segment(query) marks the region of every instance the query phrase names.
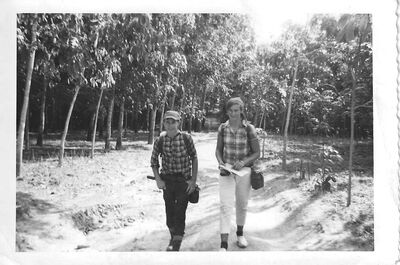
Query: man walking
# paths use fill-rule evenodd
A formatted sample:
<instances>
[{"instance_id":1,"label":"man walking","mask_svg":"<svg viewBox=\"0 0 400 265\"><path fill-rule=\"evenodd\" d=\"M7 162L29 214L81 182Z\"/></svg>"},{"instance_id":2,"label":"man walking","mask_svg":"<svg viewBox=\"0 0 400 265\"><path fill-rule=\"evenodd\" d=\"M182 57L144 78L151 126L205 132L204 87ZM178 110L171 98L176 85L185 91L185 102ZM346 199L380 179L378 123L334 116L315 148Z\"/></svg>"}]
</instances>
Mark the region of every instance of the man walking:
<instances>
[{"instance_id":1,"label":"man walking","mask_svg":"<svg viewBox=\"0 0 400 265\"><path fill-rule=\"evenodd\" d=\"M160 137L155 140L151 158L151 165L158 188L163 190L163 197L165 202L166 222L168 228L170 232L171 238L166 251L179 251L184 234L185 226L186 212L189 194L195 190L198 170L198 163L196 150L191 136L178 130L181 120L180 114L175 111L167 111L164 116L164 123L165 131L160 134ZM159 172L159 155L162 159L162 166Z\"/></svg>"}]
</instances>

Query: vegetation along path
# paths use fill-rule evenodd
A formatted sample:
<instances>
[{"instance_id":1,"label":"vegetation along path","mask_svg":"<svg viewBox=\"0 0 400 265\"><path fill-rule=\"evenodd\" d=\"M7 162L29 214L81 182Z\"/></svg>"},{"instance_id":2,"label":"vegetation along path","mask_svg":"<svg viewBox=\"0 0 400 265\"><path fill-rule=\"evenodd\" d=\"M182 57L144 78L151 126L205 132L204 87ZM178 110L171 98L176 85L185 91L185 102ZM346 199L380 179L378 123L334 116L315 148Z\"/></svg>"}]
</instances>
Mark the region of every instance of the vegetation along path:
<instances>
[{"instance_id":1,"label":"vegetation along path","mask_svg":"<svg viewBox=\"0 0 400 265\"><path fill-rule=\"evenodd\" d=\"M38 162L25 162L21 176L17 183L17 251L164 251L170 237L166 228L162 195L153 181L145 178L152 173L149 165L151 146L144 141L125 141L127 149L96 155L93 159L83 156L67 157L63 166L58 168L56 159L48 159ZM281 137L272 135L267 138L264 157L259 163L265 177L265 188L256 191L252 190L245 232L250 244L247 249L240 249L235 245L234 224L232 230L229 246L229 251L312 250L373 250L373 204L372 151L368 149L372 144L357 143L355 155L356 173L353 178L352 204L346 208L346 193L347 171L339 165L335 170L337 182L332 183L331 192L314 191L315 168L319 166L313 161L310 172L301 180L299 169L300 161L307 163L307 157L316 146L304 139L292 139L289 143L288 170L281 171ZM216 137L215 133L193 133L199 157L199 174L198 183L202 189L199 204L189 204L185 238L182 245L182 251L217 251L219 246L219 209L217 164L214 155ZM332 141L338 150L348 150L348 144L337 139Z\"/></svg>"}]
</instances>

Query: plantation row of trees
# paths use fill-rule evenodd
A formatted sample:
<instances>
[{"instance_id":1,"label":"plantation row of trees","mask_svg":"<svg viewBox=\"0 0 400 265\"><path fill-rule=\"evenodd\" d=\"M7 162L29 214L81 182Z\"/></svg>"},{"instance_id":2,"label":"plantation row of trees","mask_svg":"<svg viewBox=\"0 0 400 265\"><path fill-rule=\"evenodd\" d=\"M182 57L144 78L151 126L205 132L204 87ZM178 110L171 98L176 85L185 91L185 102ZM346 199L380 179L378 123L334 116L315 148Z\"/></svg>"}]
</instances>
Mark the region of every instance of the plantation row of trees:
<instances>
[{"instance_id":1,"label":"plantation row of trees","mask_svg":"<svg viewBox=\"0 0 400 265\"><path fill-rule=\"evenodd\" d=\"M68 128L87 131L88 139L94 142L97 129L105 138L105 149L110 148L110 138L113 127L118 130L117 149L122 145L122 131L124 127L149 131L148 142L152 144L156 128L161 127L162 115L168 109L180 110L189 120L189 131L193 115L198 110L209 112L219 110L223 120L224 104L230 96L240 96L245 101L247 117L253 124L266 130L285 131L294 134L337 135L348 137L351 131L351 107L353 103L355 132L356 137L372 137L372 58L371 19L369 15L344 15L340 17L325 15L315 15L305 27L289 23L281 37L267 46L257 45L249 16L239 14L17 14L17 96L18 130L17 149L22 151L23 139L26 131L37 132L37 144L42 146L45 133L62 131L60 163Z\"/></svg>"}]
</instances>

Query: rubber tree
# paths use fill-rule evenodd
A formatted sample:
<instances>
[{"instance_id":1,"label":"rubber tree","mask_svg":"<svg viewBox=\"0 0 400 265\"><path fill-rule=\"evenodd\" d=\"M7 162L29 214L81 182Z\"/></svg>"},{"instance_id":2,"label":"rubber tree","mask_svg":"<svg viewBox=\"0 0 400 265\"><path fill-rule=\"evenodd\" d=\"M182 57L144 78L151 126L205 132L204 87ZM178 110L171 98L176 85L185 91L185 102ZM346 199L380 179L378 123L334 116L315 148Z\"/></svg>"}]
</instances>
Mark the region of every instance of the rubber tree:
<instances>
[{"instance_id":1,"label":"rubber tree","mask_svg":"<svg viewBox=\"0 0 400 265\"><path fill-rule=\"evenodd\" d=\"M72 86L72 98L64 124L64 127L60 143L59 158L58 165L62 166L64 157L65 143L68 131L70 120L79 91L83 86L87 86L89 82L85 74L85 69L92 67L94 62L91 59L90 49L94 45L92 40L85 30L85 22L82 15L78 14L66 14L63 19L68 22L65 25L64 33L60 39L60 42L66 43L63 50L64 55L62 65L63 70L68 74L68 81Z\"/></svg>"},{"instance_id":2,"label":"rubber tree","mask_svg":"<svg viewBox=\"0 0 400 265\"><path fill-rule=\"evenodd\" d=\"M164 95L161 104L161 115L159 129L161 134L163 123L163 117L165 109L165 106L168 101L168 95L172 93L173 97L177 94L174 87L179 87L179 79L180 73L186 72L187 68L187 64L186 57L182 54L177 51L175 52L171 52L169 56L168 54L165 66L165 70L167 82L165 84L163 90ZM177 47L169 47L172 49L177 50ZM170 105L169 108L173 110L173 106ZM175 100L173 98L173 103Z\"/></svg>"},{"instance_id":3,"label":"rubber tree","mask_svg":"<svg viewBox=\"0 0 400 265\"><path fill-rule=\"evenodd\" d=\"M95 49L96 53L96 57L97 74L96 79L92 81L99 84L100 89L106 89L108 101L107 124L105 139L105 150L109 150L110 146L112 127L112 119L115 104L119 104L120 113L118 124L119 131L117 139L117 149L122 146L122 131L125 109L124 111L125 102L125 98L131 96L128 94L133 92L130 90L132 76L130 72L133 66L130 64L137 55L139 49L135 37L138 33L138 29L146 27L146 20L142 21L144 14L109 14L100 16L99 20L101 27L94 28L96 37L97 49ZM137 51L132 51L134 47ZM100 95L99 100L103 99Z\"/></svg>"},{"instance_id":4,"label":"rubber tree","mask_svg":"<svg viewBox=\"0 0 400 265\"><path fill-rule=\"evenodd\" d=\"M62 19L62 15L58 14L40 14L41 19L39 23L38 50L39 52L37 57L36 70L43 78L42 87L40 94L39 122L36 146L43 146L43 136L46 126L46 112L47 90L53 88L55 83L60 81L60 75L58 67L55 64L55 60L59 54L61 44L56 40L59 38Z\"/></svg>"},{"instance_id":5,"label":"rubber tree","mask_svg":"<svg viewBox=\"0 0 400 265\"><path fill-rule=\"evenodd\" d=\"M294 88L297 76L298 66L299 62L299 58L297 57L295 58L294 67L294 72L292 80L292 83L289 92L289 96L287 108L286 117L283 140L283 146L282 165L282 169L286 171L286 162L287 154L286 150L287 148L288 130L292 105Z\"/></svg>"},{"instance_id":6,"label":"rubber tree","mask_svg":"<svg viewBox=\"0 0 400 265\"><path fill-rule=\"evenodd\" d=\"M23 153L23 144L25 128L25 123L27 114L32 75L35 58L35 55L37 47L37 40L38 20L37 15L30 15L22 14L17 16L18 27L23 23L28 27L30 27L30 43L26 45L29 50L28 62L26 72L27 72L26 76L23 103L19 121L18 131L17 138L17 151L16 172L16 176L19 177L21 169ZM22 31L18 31L21 35L17 36L19 40L24 40L28 38L28 36L24 36Z\"/></svg>"},{"instance_id":7,"label":"rubber tree","mask_svg":"<svg viewBox=\"0 0 400 265\"><path fill-rule=\"evenodd\" d=\"M350 126L350 139L349 162L349 173L347 191L347 206L351 206L351 195L352 183L353 167L354 145L354 132L355 116L356 104L357 97L356 92L358 88L358 76L361 70L361 47L365 41L367 41L371 33L371 16L367 14L347 15L347 14L341 17L338 22L339 31L337 35L337 41L347 43L350 49L354 49L354 56L347 58L346 62L348 66L349 75L351 76L351 86L350 95L351 99L350 114L351 119ZM364 102L363 105L365 106L369 105Z\"/></svg>"},{"instance_id":8,"label":"rubber tree","mask_svg":"<svg viewBox=\"0 0 400 265\"><path fill-rule=\"evenodd\" d=\"M167 14L153 14L151 23L153 31L149 39L149 46L148 59L146 63L147 68L146 72L151 75L149 87L150 87L150 94L151 114L149 135L148 140L148 144L152 144L154 139L154 134L156 118L156 114L159 109L163 112L165 103L167 102L167 95L172 86L167 83L172 80L176 80L176 75L174 70L175 66L175 57L168 54L173 54L174 50L179 44L175 40L175 34L174 23L175 21L171 15Z\"/></svg>"}]
</instances>

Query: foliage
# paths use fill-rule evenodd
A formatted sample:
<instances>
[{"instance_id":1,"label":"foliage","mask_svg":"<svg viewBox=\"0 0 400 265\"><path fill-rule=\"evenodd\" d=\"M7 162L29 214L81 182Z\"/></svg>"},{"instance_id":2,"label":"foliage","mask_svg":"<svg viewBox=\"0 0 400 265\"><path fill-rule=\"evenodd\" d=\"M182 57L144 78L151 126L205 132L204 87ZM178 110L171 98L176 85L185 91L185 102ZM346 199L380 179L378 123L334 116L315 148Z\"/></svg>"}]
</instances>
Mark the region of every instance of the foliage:
<instances>
[{"instance_id":1,"label":"foliage","mask_svg":"<svg viewBox=\"0 0 400 265\"><path fill-rule=\"evenodd\" d=\"M282 129L287 103L288 90L292 82L295 56L299 57L298 74L293 96L293 107L289 132L293 134L311 134L323 136L350 136L350 99L349 94L352 80L347 67L357 66L357 92L355 114L356 124L355 137L372 138L372 49L369 18L361 15L346 15L340 19L327 15L315 15L306 27L288 23L279 39L267 46L257 46L249 17L241 14L39 14L37 53L32 80L30 129L37 128L41 85L46 75L49 80L46 103L47 114L46 131L59 131L63 124L57 119L66 115L69 102L73 94L72 88L78 84L83 88L76 103L71 126L76 129L86 129L101 88L105 90L104 99L101 103L100 110L105 109L114 89L117 105L124 100L128 117L128 127L148 129L146 113L150 106L154 106L160 119L162 109L167 110L174 105L183 112L192 113L198 109L208 112L218 109L223 120L224 104L230 96L240 96L245 101L247 118L256 125L275 132ZM20 108L30 36L29 29L32 22L32 14L19 14L17 18L17 62L18 84L17 90L18 112ZM342 27L347 28L349 32L336 37ZM356 26L350 26L349 20ZM356 36L360 42L354 42Z\"/></svg>"}]
</instances>

